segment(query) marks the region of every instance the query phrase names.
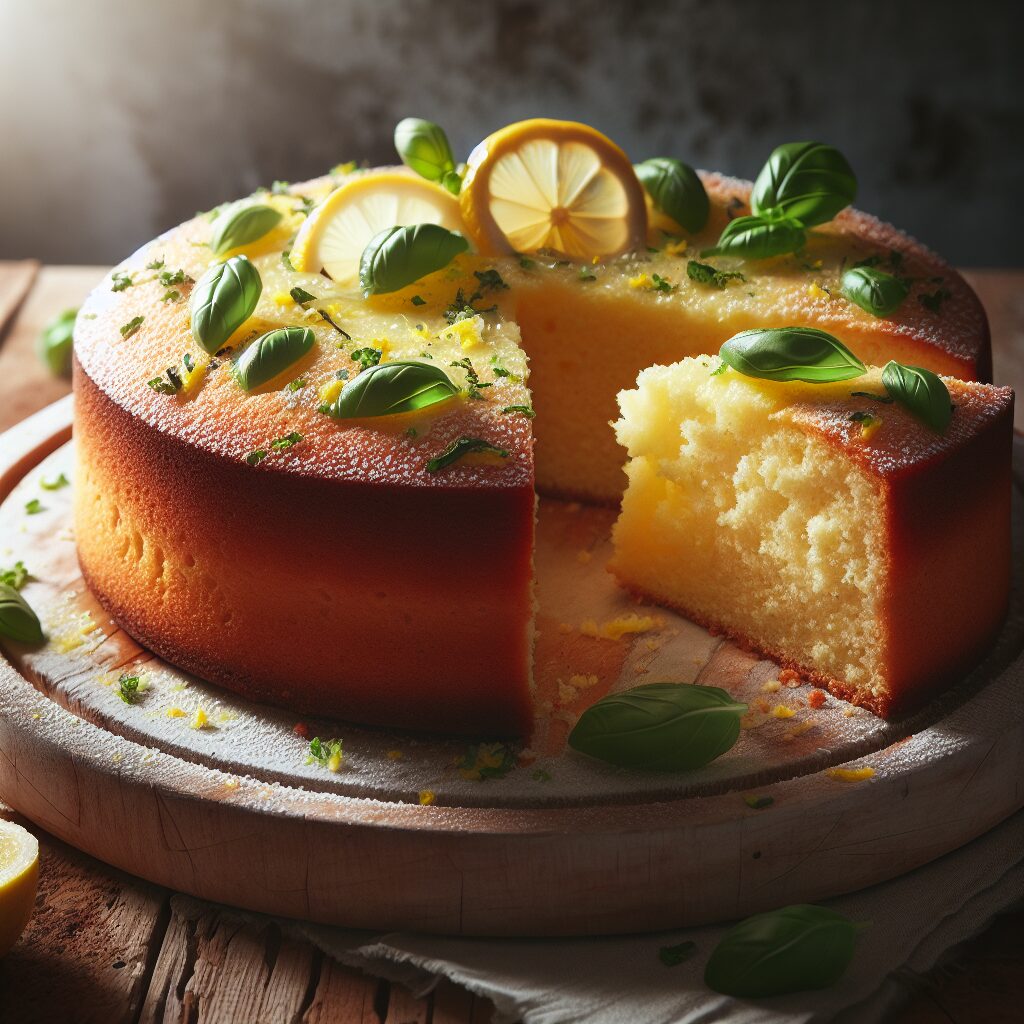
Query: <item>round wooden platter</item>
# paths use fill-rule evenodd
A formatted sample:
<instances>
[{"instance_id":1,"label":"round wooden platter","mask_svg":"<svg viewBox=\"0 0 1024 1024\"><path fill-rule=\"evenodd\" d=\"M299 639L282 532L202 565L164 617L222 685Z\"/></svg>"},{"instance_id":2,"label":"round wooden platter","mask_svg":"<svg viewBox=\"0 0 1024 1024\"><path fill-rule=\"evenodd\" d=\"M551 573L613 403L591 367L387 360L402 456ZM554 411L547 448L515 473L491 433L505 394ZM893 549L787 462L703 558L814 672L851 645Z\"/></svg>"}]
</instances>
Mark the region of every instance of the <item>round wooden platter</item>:
<instances>
[{"instance_id":1,"label":"round wooden platter","mask_svg":"<svg viewBox=\"0 0 1024 1024\"><path fill-rule=\"evenodd\" d=\"M58 837L119 868L200 897L271 913L356 927L476 935L594 934L662 929L731 918L787 903L817 900L894 877L974 839L1024 804L1024 532L1024 444L1015 443L1014 599L1004 631L983 664L957 689L910 719L887 723L832 698L814 710L807 685L778 686L778 669L664 610L633 604L606 574L610 512L542 501L538 529L538 725L526 749L405 735L310 719L245 701L160 662L117 628L88 591L78 572L72 529L73 463L68 399L0 436L0 568L22 559L31 574L23 592L42 619L49 643L35 651L8 643L0 657L0 797ZM606 692L666 679L722 685L751 706L738 745L704 770L679 777L616 770L566 750L565 737L579 711ZM345 757L338 773L306 760L311 736L342 739ZM122 672L144 681L138 701L128 705L117 696ZM849 782L827 770L842 765L873 768L870 779ZM209 724L193 728L200 707ZM63 473L70 484L46 490Z\"/></svg>"}]
</instances>

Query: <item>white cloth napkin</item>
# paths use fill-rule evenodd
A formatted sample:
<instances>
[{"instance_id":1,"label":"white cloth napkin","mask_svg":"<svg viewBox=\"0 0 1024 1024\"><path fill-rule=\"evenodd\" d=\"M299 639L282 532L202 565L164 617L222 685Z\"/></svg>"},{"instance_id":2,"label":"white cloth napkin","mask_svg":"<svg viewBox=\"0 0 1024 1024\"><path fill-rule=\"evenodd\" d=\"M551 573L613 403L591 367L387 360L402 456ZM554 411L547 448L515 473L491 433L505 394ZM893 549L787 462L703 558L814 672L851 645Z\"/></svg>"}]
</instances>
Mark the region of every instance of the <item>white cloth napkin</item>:
<instances>
[{"instance_id":1,"label":"white cloth napkin","mask_svg":"<svg viewBox=\"0 0 1024 1024\"><path fill-rule=\"evenodd\" d=\"M880 1019L908 989L892 977L898 972L927 972L948 950L980 931L994 915L1024 898L1024 810L976 841L926 866L890 882L827 902L854 921L871 921L871 926L862 932L852 964L839 984L831 989L757 1001L738 1000L712 993L701 981L707 957L726 929L725 925L625 937L559 940L467 939L399 933L375 936L307 924L291 924L326 952L369 973L403 983L419 995L428 992L442 976L494 1001L498 1021L530 1024L694 1024L727 1020L733 1024L791 1024L835 1020L848 1024L870 1024ZM666 968L658 957L659 948L688 940L697 943L697 955L681 965Z\"/></svg>"}]
</instances>

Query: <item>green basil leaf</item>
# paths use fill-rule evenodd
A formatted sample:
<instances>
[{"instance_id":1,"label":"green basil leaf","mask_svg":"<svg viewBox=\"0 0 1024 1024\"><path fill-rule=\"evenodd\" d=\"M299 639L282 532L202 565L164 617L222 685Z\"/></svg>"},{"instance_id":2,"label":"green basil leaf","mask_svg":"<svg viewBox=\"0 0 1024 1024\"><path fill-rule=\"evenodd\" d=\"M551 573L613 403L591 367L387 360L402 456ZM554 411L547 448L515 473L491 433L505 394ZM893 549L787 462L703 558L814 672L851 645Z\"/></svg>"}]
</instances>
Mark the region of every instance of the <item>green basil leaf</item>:
<instances>
[{"instance_id":1,"label":"green basil leaf","mask_svg":"<svg viewBox=\"0 0 1024 1024\"><path fill-rule=\"evenodd\" d=\"M191 328L193 335L204 350L212 355L225 345L230 336L252 315L262 292L262 283L259 273L245 255L238 255L208 269L196 284L190 297Z\"/></svg>"},{"instance_id":2,"label":"green basil leaf","mask_svg":"<svg viewBox=\"0 0 1024 1024\"><path fill-rule=\"evenodd\" d=\"M785 217L794 219L804 227L811 227L829 221L841 210L854 201L857 189L856 177L844 156L834 147L814 142L783 144L774 150L755 181L751 196L751 208L754 214L769 218Z\"/></svg>"},{"instance_id":3,"label":"green basil leaf","mask_svg":"<svg viewBox=\"0 0 1024 1024\"><path fill-rule=\"evenodd\" d=\"M42 644L44 638L38 617L18 591L10 585L0 583L0 634L25 644Z\"/></svg>"},{"instance_id":4,"label":"green basil leaf","mask_svg":"<svg viewBox=\"0 0 1024 1024\"><path fill-rule=\"evenodd\" d=\"M647 160L634 166L635 173L650 196L655 208L669 217L689 232L698 232L706 225L710 209L710 203L704 186L696 172L686 164L676 159L660 157Z\"/></svg>"},{"instance_id":5,"label":"green basil leaf","mask_svg":"<svg viewBox=\"0 0 1024 1024\"><path fill-rule=\"evenodd\" d=\"M646 770L673 772L692 770L707 764L731 748L739 737L741 716L748 706L736 702L724 689L714 687L660 683L646 685L606 696L584 711L567 740L573 749L615 765Z\"/></svg>"},{"instance_id":6,"label":"green basil leaf","mask_svg":"<svg viewBox=\"0 0 1024 1024\"><path fill-rule=\"evenodd\" d=\"M941 434L949 424L952 414L951 397L945 384L938 375L927 369L891 361L883 368L882 382L888 394L926 424L929 428Z\"/></svg>"},{"instance_id":7,"label":"green basil leaf","mask_svg":"<svg viewBox=\"0 0 1024 1024\"><path fill-rule=\"evenodd\" d=\"M789 219L770 220L757 216L740 216L730 221L723 230L718 242L714 248L702 252L702 256L717 255L731 255L751 259L764 259L797 251L805 244L806 236L801 224Z\"/></svg>"},{"instance_id":8,"label":"green basil leaf","mask_svg":"<svg viewBox=\"0 0 1024 1024\"><path fill-rule=\"evenodd\" d=\"M70 372L73 343L73 331L78 311L77 309L68 309L57 316L47 324L40 336L38 344L38 352L41 359L54 376L65 376Z\"/></svg>"},{"instance_id":9,"label":"green basil leaf","mask_svg":"<svg viewBox=\"0 0 1024 1024\"><path fill-rule=\"evenodd\" d=\"M339 419L376 417L416 411L456 396L460 391L442 369L434 364L407 360L397 360L365 369L344 386L334 404L328 408L328 414Z\"/></svg>"},{"instance_id":10,"label":"green basil leaf","mask_svg":"<svg viewBox=\"0 0 1024 1024\"><path fill-rule=\"evenodd\" d=\"M909 293L909 284L903 279L868 266L859 266L846 271L841 279L841 289L844 297L875 317L886 317L893 313L902 303Z\"/></svg>"},{"instance_id":11,"label":"green basil leaf","mask_svg":"<svg viewBox=\"0 0 1024 1024\"><path fill-rule=\"evenodd\" d=\"M863 375L866 369L863 363L838 340L826 332L811 327L784 327L747 330L732 337L722 345L719 354L725 364L746 376L776 381L799 381L820 383L842 381Z\"/></svg>"},{"instance_id":12,"label":"green basil leaf","mask_svg":"<svg viewBox=\"0 0 1024 1024\"><path fill-rule=\"evenodd\" d=\"M278 225L283 215L273 207L242 200L231 204L217 217L213 224L213 232L209 245L214 254L218 256L237 248L247 245L263 237Z\"/></svg>"},{"instance_id":13,"label":"green basil leaf","mask_svg":"<svg viewBox=\"0 0 1024 1024\"><path fill-rule=\"evenodd\" d=\"M859 929L857 925L837 912L816 905L795 905L747 918L727 931L712 953L705 969L704 980L708 987L722 994L743 998L759 998L828 987L836 983L845 971L852 958Z\"/></svg>"},{"instance_id":14,"label":"green basil leaf","mask_svg":"<svg viewBox=\"0 0 1024 1024\"><path fill-rule=\"evenodd\" d=\"M394 131L394 143L402 162L427 180L441 184L457 195L459 190L453 188L449 176L455 174L455 161L447 136L440 126L420 118L408 117L399 122Z\"/></svg>"},{"instance_id":15,"label":"green basil leaf","mask_svg":"<svg viewBox=\"0 0 1024 1024\"><path fill-rule=\"evenodd\" d=\"M266 383L291 366L312 349L316 338L309 327L288 327L273 330L255 339L236 361L234 369L235 375L242 387L248 392Z\"/></svg>"},{"instance_id":16,"label":"green basil leaf","mask_svg":"<svg viewBox=\"0 0 1024 1024\"><path fill-rule=\"evenodd\" d=\"M437 225L428 223L385 229L374 236L366 246L360 261L360 283L365 296L396 291L448 265L454 257L468 249L468 243L463 236Z\"/></svg>"}]
</instances>

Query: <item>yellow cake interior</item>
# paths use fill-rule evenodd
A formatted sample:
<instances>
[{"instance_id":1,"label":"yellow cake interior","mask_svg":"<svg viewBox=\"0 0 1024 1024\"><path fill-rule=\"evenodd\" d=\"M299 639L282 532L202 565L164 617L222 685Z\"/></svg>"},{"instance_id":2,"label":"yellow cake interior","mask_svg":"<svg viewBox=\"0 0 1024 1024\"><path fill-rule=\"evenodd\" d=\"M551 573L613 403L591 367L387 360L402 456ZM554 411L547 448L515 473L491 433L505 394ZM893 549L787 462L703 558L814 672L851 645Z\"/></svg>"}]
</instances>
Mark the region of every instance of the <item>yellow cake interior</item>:
<instances>
[{"instance_id":1,"label":"yellow cake interior","mask_svg":"<svg viewBox=\"0 0 1024 1024\"><path fill-rule=\"evenodd\" d=\"M792 403L812 395L825 402L832 393L849 393L849 385L780 385L746 378L733 372L712 377L713 360L691 357L671 366L650 367L640 375L637 388L619 395L622 414L614 429L631 457L625 468L629 483L615 532L616 553L612 568L627 586L674 606L699 621L720 624L738 636L757 637L760 645L869 694L884 688L877 607L886 584L882 546L883 500L878 483L835 447L795 426L788 412Z\"/></svg>"}]
</instances>

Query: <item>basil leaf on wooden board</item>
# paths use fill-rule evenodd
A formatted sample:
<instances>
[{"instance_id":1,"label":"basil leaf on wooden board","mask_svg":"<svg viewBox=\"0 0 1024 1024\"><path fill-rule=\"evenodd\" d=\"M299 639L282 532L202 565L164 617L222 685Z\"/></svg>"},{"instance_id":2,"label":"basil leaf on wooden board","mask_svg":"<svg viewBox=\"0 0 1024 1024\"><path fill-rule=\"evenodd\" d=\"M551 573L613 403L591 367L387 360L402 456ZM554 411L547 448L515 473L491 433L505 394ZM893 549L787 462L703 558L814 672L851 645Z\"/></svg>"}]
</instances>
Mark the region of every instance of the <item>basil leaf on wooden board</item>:
<instances>
[{"instance_id":1,"label":"basil leaf on wooden board","mask_svg":"<svg viewBox=\"0 0 1024 1024\"><path fill-rule=\"evenodd\" d=\"M835 984L845 971L853 955L859 927L841 914L823 907L812 905L795 905L746 918L727 932L713 951L705 969L704 980L708 987L722 994L743 998L758 998L827 987Z\"/></svg>"},{"instance_id":2,"label":"basil leaf on wooden board","mask_svg":"<svg viewBox=\"0 0 1024 1024\"><path fill-rule=\"evenodd\" d=\"M771 220L758 216L749 215L734 218L726 225L716 245L711 249L702 251L702 256L717 255L729 255L752 259L765 259L797 251L805 244L806 236L803 227L794 220L786 218Z\"/></svg>"},{"instance_id":3,"label":"basil leaf on wooden board","mask_svg":"<svg viewBox=\"0 0 1024 1024\"><path fill-rule=\"evenodd\" d=\"M575 750L615 765L637 769L672 772L692 770L707 764L731 748L739 737L741 716L748 706L736 702L724 689L697 685L660 683L646 685L606 696L584 711L570 735L567 743Z\"/></svg>"},{"instance_id":4,"label":"basil leaf on wooden board","mask_svg":"<svg viewBox=\"0 0 1024 1024\"><path fill-rule=\"evenodd\" d=\"M209 245L213 253L218 256L256 241L274 229L282 219L282 214L272 207L243 200L229 205L214 221Z\"/></svg>"},{"instance_id":5,"label":"basil leaf on wooden board","mask_svg":"<svg viewBox=\"0 0 1024 1024\"><path fill-rule=\"evenodd\" d=\"M335 402L326 410L330 416L341 419L377 417L417 411L458 395L460 391L440 367L429 363L406 360L397 360L365 369L345 385Z\"/></svg>"},{"instance_id":6,"label":"basil leaf on wooden board","mask_svg":"<svg viewBox=\"0 0 1024 1024\"><path fill-rule=\"evenodd\" d=\"M754 183L750 201L753 214L772 219L784 217L793 219L806 228L827 222L855 199L857 188L856 178L846 158L834 147L815 142L781 144L771 154Z\"/></svg>"},{"instance_id":7,"label":"basil leaf on wooden board","mask_svg":"<svg viewBox=\"0 0 1024 1024\"><path fill-rule=\"evenodd\" d=\"M841 280L841 290L844 297L870 314L879 318L889 316L901 305L909 293L909 284L903 279L872 267L860 266L846 271Z\"/></svg>"},{"instance_id":8,"label":"basil leaf on wooden board","mask_svg":"<svg viewBox=\"0 0 1024 1024\"><path fill-rule=\"evenodd\" d=\"M38 348L39 357L53 376L65 376L70 373L73 342L73 331L78 311L77 309L68 309L58 315L47 324L39 337Z\"/></svg>"},{"instance_id":9,"label":"basil leaf on wooden board","mask_svg":"<svg viewBox=\"0 0 1024 1024\"><path fill-rule=\"evenodd\" d=\"M254 265L242 254L209 268L197 282L190 296L191 329L194 337L204 350L212 355L222 348L233 333L252 315L262 292L262 281Z\"/></svg>"},{"instance_id":10,"label":"basil leaf on wooden board","mask_svg":"<svg viewBox=\"0 0 1024 1024\"><path fill-rule=\"evenodd\" d=\"M394 143L402 162L427 180L443 185L456 195L461 189L461 180L455 172L455 161L447 136L440 126L424 119L409 117L399 122L394 131Z\"/></svg>"},{"instance_id":11,"label":"basil leaf on wooden board","mask_svg":"<svg viewBox=\"0 0 1024 1024\"><path fill-rule=\"evenodd\" d=\"M44 638L38 617L18 591L14 587L7 584L0 584L0 634L16 641L27 644L41 644Z\"/></svg>"},{"instance_id":12,"label":"basil leaf on wooden board","mask_svg":"<svg viewBox=\"0 0 1024 1024\"><path fill-rule=\"evenodd\" d=\"M509 451L479 438L463 436L450 443L439 455L429 460L426 465L427 471L433 473L445 468L467 455L475 453L485 453L492 454L500 458L506 458L510 455Z\"/></svg>"},{"instance_id":13,"label":"basil leaf on wooden board","mask_svg":"<svg viewBox=\"0 0 1024 1024\"><path fill-rule=\"evenodd\" d=\"M660 157L646 160L634 166L634 171L650 197L655 208L673 220L689 232L698 232L706 225L711 207L704 186L696 172L686 164L673 158Z\"/></svg>"},{"instance_id":14,"label":"basil leaf on wooden board","mask_svg":"<svg viewBox=\"0 0 1024 1024\"><path fill-rule=\"evenodd\" d=\"M938 375L927 369L891 361L882 370L882 382L889 396L909 410L935 432L943 433L952 418L952 404L948 388Z\"/></svg>"},{"instance_id":15,"label":"basil leaf on wooden board","mask_svg":"<svg viewBox=\"0 0 1024 1024\"><path fill-rule=\"evenodd\" d=\"M236 361L234 371L236 378L245 390L250 391L266 383L291 366L312 349L316 337L309 327L288 327L275 329L255 339Z\"/></svg>"},{"instance_id":16,"label":"basil leaf on wooden board","mask_svg":"<svg viewBox=\"0 0 1024 1024\"><path fill-rule=\"evenodd\" d=\"M469 249L464 236L435 224L427 224L387 228L374 236L366 246L360 261L360 284L365 296L397 291L446 266L459 254Z\"/></svg>"},{"instance_id":17,"label":"basil leaf on wooden board","mask_svg":"<svg viewBox=\"0 0 1024 1024\"><path fill-rule=\"evenodd\" d=\"M775 381L800 381L816 383L836 382L860 376L867 372L864 364L836 338L821 330L808 327L784 327L746 330L734 336L722 345L719 354L725 364L746 376Z\"/></svg>"}]
</instances>

